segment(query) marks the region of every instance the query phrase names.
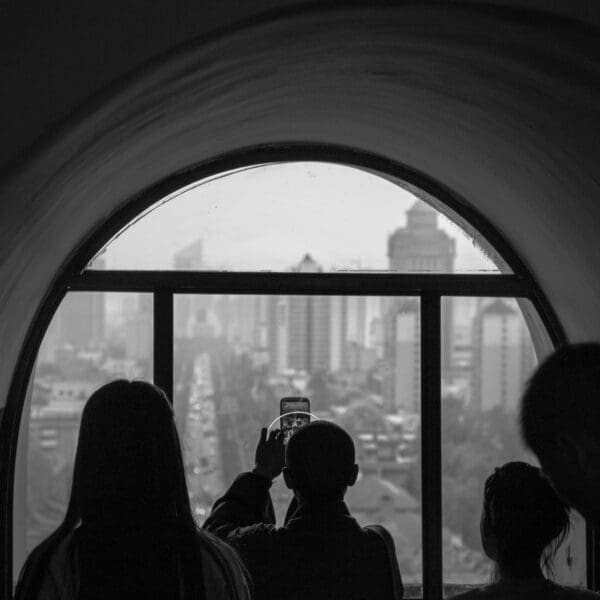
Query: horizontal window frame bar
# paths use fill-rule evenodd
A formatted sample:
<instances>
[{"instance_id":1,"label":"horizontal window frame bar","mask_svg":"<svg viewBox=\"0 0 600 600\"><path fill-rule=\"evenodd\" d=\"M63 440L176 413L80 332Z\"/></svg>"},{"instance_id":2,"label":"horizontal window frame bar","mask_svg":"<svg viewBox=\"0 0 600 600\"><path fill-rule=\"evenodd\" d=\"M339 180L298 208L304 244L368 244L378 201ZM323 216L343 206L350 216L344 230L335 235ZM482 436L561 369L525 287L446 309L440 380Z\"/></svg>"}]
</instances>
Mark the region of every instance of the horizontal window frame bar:
<instances>
[{"instance_id":1,"label":"horizontal window frame bar","mask_svg":"<svg viewBox=\"0 0 600 600\"><path fill-rule=\"evenodd\" d=\"M261 271L256 272L222 271L160 271L86 270L72 279L68 286L68 291L133 292L153 292L162 291L177 294L193 293L204 294L316 295L389 296L411 296L427 293L451 296L531 297L531 283L523 276L512 274L425 274L377 272L300 273Z\"/></svg>"}]
</instances>

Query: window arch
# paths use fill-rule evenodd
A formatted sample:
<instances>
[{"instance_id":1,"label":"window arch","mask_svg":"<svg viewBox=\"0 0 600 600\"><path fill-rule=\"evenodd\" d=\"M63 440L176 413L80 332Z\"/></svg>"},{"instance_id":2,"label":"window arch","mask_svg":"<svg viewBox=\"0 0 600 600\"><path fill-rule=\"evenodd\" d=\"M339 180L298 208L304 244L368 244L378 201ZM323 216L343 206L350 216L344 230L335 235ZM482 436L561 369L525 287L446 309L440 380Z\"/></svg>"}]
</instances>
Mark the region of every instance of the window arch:
<instances>
[{"instance_id":1,"label":"window arch","mask_svg":"<svg viewBox=\"0 0 600 600\"><path fill-rule=\"evenodd\" d=\"M536 350L539 354L564 341L564 334L550 307L533 279L499 234L489 224L449 190L421 174L381 157L347 148L300 145L275 145L240 151L176 174L135 198L91 236L63 272L30 334L11 395L16 415L21 409L34 358L51 317L65 294L91 294L101 292L142 294L153 298L152 327L153 331L152 372L155 382L165 388L172 399L176 394L174 382L174 332L177 306L173 299L179 294L234 294L275 296L411 298L418 301L418 314L411 322L417 329L419 344L410 350L416 357L421 424L420 441L422 528L422 577L424 589L414 585L413 594L434 598L442 597L444 578L444 527L442 478L443 438L442 388L444 313L447 297L458 297L519 299L507 303L497 300L509 313L522 312ZM429 272L432 262L416 266L423 272L316 272L312 269L307 272L201 271L193 268L174 271L143 270L95 270L93 260L100 248L134 219L174 192L208 178L260 165L304 160L326 162L354 167L386 179L424 200L463 228L499 267L498 273L460 274L449 272ZM482 301L476 335L482 338L499 317L502 336L518 335L515 318L503 316L484 319L482 315L493 311ZM398 489L387 490L380 495L384 507L399 500ZM10 507L3 507L5 519L11 519ZM501 387L500 403L505 402L507 391ZM10 489L12 480L1 482ZM379 439L378 444L385 447L385 440ZM371 440L365 440L366 453Z\"/></svg>"}]
</instances>

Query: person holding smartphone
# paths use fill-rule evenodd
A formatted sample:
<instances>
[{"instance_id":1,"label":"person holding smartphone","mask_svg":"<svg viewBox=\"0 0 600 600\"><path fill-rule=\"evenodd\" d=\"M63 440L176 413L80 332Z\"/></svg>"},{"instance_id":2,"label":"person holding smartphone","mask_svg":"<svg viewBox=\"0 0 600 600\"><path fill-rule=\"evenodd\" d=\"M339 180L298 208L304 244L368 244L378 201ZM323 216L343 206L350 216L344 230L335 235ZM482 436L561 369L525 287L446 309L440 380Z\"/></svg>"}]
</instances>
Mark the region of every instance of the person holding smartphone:
<instances>
[{"instance_id":1,"label":"person holding smartphone","mask_svg":"<svg viewBox=\"0 0 600 600\"><path fill-rule=\"evenodd\" d=\"M254 470L239 475L224 496L217 501L204 525L205 529L231 544L239 553L253 579L255 600L278 600L282 598L298 600L340 599L349 600L401 600L403 593L392 537L384 528L376 526L362 528L350 514L344 500L347 488L355 483L358 473L353 440L340 426L327 421L316 421L297 429L285 445L283 432L262 430L256 451ZM269 491L273 480L282 473L286 484L294 493L283 527L277 527Z\"/></svg>"}]
</instances>

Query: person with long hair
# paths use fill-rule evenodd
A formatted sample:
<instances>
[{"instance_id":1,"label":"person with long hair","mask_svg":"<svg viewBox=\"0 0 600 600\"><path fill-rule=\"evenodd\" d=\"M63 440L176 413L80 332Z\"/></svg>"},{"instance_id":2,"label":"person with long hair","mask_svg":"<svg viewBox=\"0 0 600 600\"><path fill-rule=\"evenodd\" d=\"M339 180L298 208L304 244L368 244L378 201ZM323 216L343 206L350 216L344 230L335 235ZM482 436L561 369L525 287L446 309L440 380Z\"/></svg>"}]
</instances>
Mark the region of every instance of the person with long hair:
<instances>
[{"instance_id":1,"label":"person with long hair","mask_svg":"<svg viewBox=\"0 0 600 600\"><path fill-rule=\"evenodd\" d=\"M16 600L91 600L112 598L250 600L249 585L244 568L234 551L221 541L197 527L190 506L180 443L171 406L162 390L148 382L119 380L105 385L92 394L83 411L75 461L71 494L65 518L57 530L32 551L21 573L15 595Z\"/></svg>"},{"instance_id":2,"label":"person with long hair","mask_svg":"<svg viewBox=\"0 0 600 600\"><path fill-rule=\"evenodd\" d=\"M570 510L559 498L539 468L523 462L510 462L494 470L485 483L483 507L480 525L482 545L487 556L494 561L493 583L454 597L461 600L597 600L600 596L590 591L557 585L546 576L553 574L553 560L557 550L568 534L570 527Z\"/></svg>"}]
</instances>

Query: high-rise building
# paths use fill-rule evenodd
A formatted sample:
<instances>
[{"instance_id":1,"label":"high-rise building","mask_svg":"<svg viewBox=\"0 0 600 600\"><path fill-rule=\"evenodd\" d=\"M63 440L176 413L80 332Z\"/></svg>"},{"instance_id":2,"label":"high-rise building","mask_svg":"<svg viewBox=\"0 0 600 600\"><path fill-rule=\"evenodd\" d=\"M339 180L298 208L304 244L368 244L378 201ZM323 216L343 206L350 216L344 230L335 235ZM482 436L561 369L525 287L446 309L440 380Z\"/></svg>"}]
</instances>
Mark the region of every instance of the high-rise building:
<instances>
[{"instance_id":1,"label":"high-rise building","mask_svg":"<svg viewBox=\"0 0 600 600\"><path fill-rule=\"evenodd\" d=\"M484 412L498 406L510 412L516 410L524 384L533 367L535 358L534 351L526 325L517 308L511 306L507 301L500 299L483 300L473 322L473 362L472 399Z\"/></svg>"},{"instance_id":2,"label":"high-rise building","mask_svg":"<svg viewBox=\"0 0 600 600\"><path fill-rule=\"evenodd\" d=\"M388 248L389 268L395 271L408 273L413 272L451 273L454 269L455 241L445 232L437 227L438 211L422 200L417 200L413 206L406 213L407 221L405 227L399 228L388 238Z\"/></svg>"},{"instance_id":3,"label":"high-rise building","mask_svg":"<svg viewBox=\"0 0 600 600\"><path fill-rule=\"evenodd\" d=\"M455 241L444 231L438 228L438 211L422 200L417 200L413 206L406 213L407 219L405 227L397 229L388 239L388 257L390 270L406 273L416 272L423 273L450 273L454 272L455 246ZM453 310L452 301L445 301L443 309L442 322L443 326L442 337L442 367L445 372L450 368L452 342L451 338L453 321L452 314Z\"/></svg>"},{"instance_id":4,"label":"high-rise building","mask_svg":"<svg viewBox=\"0 0 600 600\"><path fill-rule=\"evenodd\" d=\"M375 317L375 306L369 307L370 298L363 296L330 297L330 368L334 371L340 369L348 374L353 374L360 379L365 373L375 365L378 357L377 340L373 338L372 321Z\"/></svg>"},{"instance_id":5,"label":"high-rise building","mask_svg":"<svg viewBox=\"0 0 600 600\"><path fill-rule=\"evenodd\" d=\"M438 228L438 212L422 200L418 200L407 212L406 226L397 229L388 239L389 270L404 273L450 273L454 271L455 242L447 233ZM384 400L391 409L413 405L421 393L410 386L414 397L408 398L406 394L406 377L418 369L420 349L419 327L417 323L419 316L419 306L414 302L401 299L383 298L382 307L384 330L384 358L386 365L386 372L384 378ZM447 301L443 304L442 327L442 371L445 376L451 368L452 348L452 301ZM398 359L399 352L404 359L412 362L408 365ZM415 339L406 340L409 330ZM410 317L406 315L408 306L411 306ZM400 375L396 376L396 369L400 369Z\"/></svg>"},{"instance_id":6,"label":"high-rise building","mask_svg":"<svg viewBox=\"0 0 600 600\"><path fill-rule=\"evenodd\" d=\"M275 372L290 370L304 371L312 373L322 370L332 371L345 370L366 370L374 364L377 356L377 349L368 347L371 341L367 324L368 316L367 297L327 296L271 296L268 300L268 340L271 369ZM300 262L292 268L292 272L321 272L323 268L307 253Z\"/></svg>"},{"instance_id":7,"label":"high-rise building","mask_svg":"<svg viewBox=\"0 0 600 600\"><path fill-rule=\"evenodd\" d=\"M269 301L268 336L271 369L276 372L287 370L305 371L309 373L324 369L328 371L331 367L331 298L326 296L271 296ZM291 269L295 272L320 272L323 268L307 253L300 262Z\"/></svg>"},{"instance_id":8,"label":"high-rise building","mask_svg":"<svg viewBox=\"0 0 600 600\"><path fill-rule=\"evenodd\" d=\"M39 353L38 361L52 363L56 358L56 351L65 346L72 346L76 351L95 349L101 346L105 340L106 311L105 306L105 294L96 292L70 292L65 298L55 314L46 334Z\"/></svg>"},{"instance_id":9,"label":"high-rise building","mask_svg":"<svg viewBox=\"0 0 600 600\"><path fill-rule=\"evenodd\" d=\"M290 325L289 310L290 296L269 296L267 306L268 335L267 336L268 341L269 363L271 371L275 373L281 373L286 371L291 368L289 355L290 349Z\"/></svg>"},{"instance_id":10,"label":"high-rise building","mask_svg":"<svg viewBox=\"0 0 600 600\"><path fill-rule=\"evenodd\" d=\"M254 352L267 351L266 330L266 324L267 318L266 314L269 297L256 295L240 295L238 296L224 296L216 302L215 308L220 325L221 334L231 343L239 345L246 350Z\"/></svg>"},{"instance_id":11,"label":"high-rise building","mask_svg":"<svg viewBox=\"0 0 600 600\"><path fill-rule=\"evenodd\" d=\"M212 296L195 294L191 295L176 295L174 301L174 332L177 337L188 337L194 333L215 331L215 323L210 308L212 304ZM173 264L174 269L185 271L205 269L203 257L203 241L199 239L179 251L174 255Z\"/></svg>"},{"instance_id":12,"label":"high-rise building","mask_svg":"<svg viewBox=\"0 0 600 600\"><path fill-rule=\"evenodd\" d=\"M325 296L289 296L289 367L295 370L303 370L310 373L323 369L327 370L330 366L330 298ZM308 273L322 272L322 267L307 253L300 262L291 269L295 272Z\"/></svg>"},{"instance_id":13,"label":"high-rise building","mask_svg":"<svg viewBox=\"0 0 600 600\"><path fill-rule=\"evenodd\" d=\"M153 298L151 294L139 294L136 298L136 305L135 310L128 315L123 325L124 337L127 358L142 362L150 359L153 354Z\"/></svg>"},{"instance_id":14,"label":"high-rise building","mask_svg":"<svg viewBox=\"0 0 600 600\"><path fill-rule=\"evenodd\" d=\"M367 298L364 296L352 296L350 297L344 297L347 307L347 341L353 342L363 347L367 345L368 338L367 333Z\"/></svg>"},{"instance_id":15,"label":"high-rise building","mask_svg":"<svg viewBox=\"0 0 600 600\"><path fill-rule=\"evenodd\" d=\"M330 309L329 320L329 336L330 340L329 367L330 371L338 371L347 367L347 354L346 350L348 325L347 310L347 298L343 296L333 296L329 298Z\"/></svg>"},{"instance_id":16,"label":"high-rise building","mask_svg":"<svg viewBox=\"0 0 600 600\"><path fill-rule=\"evenodd\" d=\"M322 370L330 370L331 366L331 309L330 305L331 297L325 296L311 296L309 299L309 317L307 327L309 333L309 337L307 341L307 371L311 373Z\"/></svg>"},{"instance_id":17,"label":"high-rise building","mask_svg":"<svg viewBox=\"0 0 600 600\"><path fill-rule=\"evenodd\" d=\"M59 345L70 344L76 349L90 349L98 346L104 341L105 333L105 294L96 292L72 292L66 296L57 314L58 337Z\"/></svg>"},{"instance_id":18,"label":"high-rise building","mask_svg":"<svg viewBox=\"0 0 600 600\"><path fill-rule=\"evenodd\" d=\"M420 412L420 316L418 300L408 298L398 300L393 306L386 319L386 332L384 348L385 368L383 379L383 392L384 400L387 410L391 411L404 410L410 412Z\"/></svg>"}]
</instances>

